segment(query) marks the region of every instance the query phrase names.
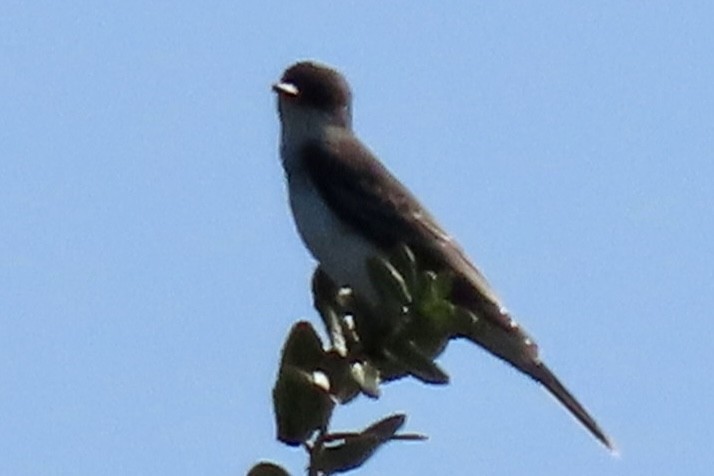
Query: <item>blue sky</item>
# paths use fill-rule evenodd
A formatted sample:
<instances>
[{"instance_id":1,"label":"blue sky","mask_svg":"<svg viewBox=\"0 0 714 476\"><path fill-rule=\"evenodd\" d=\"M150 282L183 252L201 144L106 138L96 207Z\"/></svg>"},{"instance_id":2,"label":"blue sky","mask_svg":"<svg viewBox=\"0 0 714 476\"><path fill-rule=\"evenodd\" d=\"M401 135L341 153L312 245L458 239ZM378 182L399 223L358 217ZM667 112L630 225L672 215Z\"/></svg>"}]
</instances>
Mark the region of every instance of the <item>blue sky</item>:
<instances>
[{"instance_id":1,"label":"blue sky","mask_svg":"<svg viewBox=\"0 0 714 476\"><path fill-rule=\"evenodd\" d=\"M448 387L434 388L406 380L385 387L381 401L357 401L335 414L335 429L356 429L397 410L408 413L407 430L429 434L430 441L386 446L359 474L506 474L555 475L710 474L712 463L714 258L714 9L710 2L327 2L25 2L6 0L0 4L0 418L0 475L242 475L258 459L273 459L301 475L304 454L275 443L270 395L282 341L295 319L315 319L307 287L313 263L297 237L288 210L277 150L278 123L270 85L292 61L312 57L339 67L353 84L357 132L462 243L524 326L538 339L544 358L616 440L623 456L613 459L539 387L479 349L457 341L440 360L453 379Z\"/></svg>"}]
</instances>

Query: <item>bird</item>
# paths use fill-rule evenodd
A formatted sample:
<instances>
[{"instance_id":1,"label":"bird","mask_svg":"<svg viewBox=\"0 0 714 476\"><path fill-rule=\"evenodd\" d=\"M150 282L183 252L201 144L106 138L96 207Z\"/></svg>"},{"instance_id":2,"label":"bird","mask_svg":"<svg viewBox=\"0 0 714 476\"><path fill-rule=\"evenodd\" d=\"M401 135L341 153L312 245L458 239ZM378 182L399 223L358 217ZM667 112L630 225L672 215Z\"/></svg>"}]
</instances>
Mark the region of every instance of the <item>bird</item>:
<instances>
[{"instance_id":1,"label":"bird","mask_svg":"<svg viewBox=\"0 0 714 476\"><path fill-rule=\"evenodd\" d=\"M590 414L542 361L535 341L514 321L482 273L471 262L463 250L418 200L356 135L352 126L352 91L345 77L334 68L314 60L304 60L289 66L272 88L277 96L277 106L280 123L280 156L286 179L290 206L298 234L323 271L337 284L351 288L356 295L370 302L376 302L380 297L369 275L368 261L376 256L386 256L389 250L403 243L411 248L419 261L436 271L449 270L454 278L450 298L456 304L469 310L485 324L485 330L467 337L488 351L538 382L550 393L606 447L615 453L614 443Z\"/></svg>"}]
</instances>

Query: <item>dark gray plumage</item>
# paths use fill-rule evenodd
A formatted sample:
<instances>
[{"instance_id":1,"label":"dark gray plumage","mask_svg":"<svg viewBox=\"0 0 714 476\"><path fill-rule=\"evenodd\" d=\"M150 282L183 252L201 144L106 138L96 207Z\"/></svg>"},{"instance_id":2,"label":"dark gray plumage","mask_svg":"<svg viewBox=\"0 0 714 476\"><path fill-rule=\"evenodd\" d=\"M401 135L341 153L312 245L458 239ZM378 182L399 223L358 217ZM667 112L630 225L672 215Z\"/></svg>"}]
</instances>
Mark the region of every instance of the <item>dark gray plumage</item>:
<instances>
[{"instance_id":1,"label":"dark gray plumage","mask_svg":"<svg viewBox=\"0 0 714 476\"><path fill-rule=\"evenodd\" d=\"M487 323L485 331L465 336L542 384L599 440L610 449L614 448L612 442L586 410L539 359L537 345L511 318L483 276L454 241L415 198L354 135L351 125L351 92L345 79L333 69L313 62L301 62L289 67L274 88L277 93L282 129L281 154L288 182L291 206L300 235L325 272L338 284L350 286L359 295L369 300L377 298L366 271L366 258L382 253L403 242L413 249L420 263L434 270L449 269L456 275L452 298L455 303L465 307Z\"/></svg>"}]
</instances>

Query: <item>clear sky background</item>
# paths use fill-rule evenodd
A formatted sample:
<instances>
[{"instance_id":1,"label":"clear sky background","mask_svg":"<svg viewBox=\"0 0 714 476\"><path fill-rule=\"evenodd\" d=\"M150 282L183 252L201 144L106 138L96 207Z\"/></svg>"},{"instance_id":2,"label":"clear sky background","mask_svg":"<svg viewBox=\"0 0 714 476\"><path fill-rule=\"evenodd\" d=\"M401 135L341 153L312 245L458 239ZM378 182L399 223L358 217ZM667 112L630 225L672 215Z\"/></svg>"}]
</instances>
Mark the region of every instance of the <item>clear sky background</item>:
<instances>
[{"instance_id":1,"label":"clear sky background","mask_svg":"<svg viewBox=\"0 0 714 476\"><path fill-rule=\"evenodd\" d=\"M292 323L302 317L317 323L307 286L314 264L294 232L277 151L278 124L271 84L292 61L314 57L345 72L354 89L357 132L457 238L483 270L520 322L538 339L544 358L618 442L622 457L613 458L536 384L475 347L456 341L439 361L452 376L452 385L435 388L408 379L385 387L381 401L362 399L336 412L334 429L356 429L397 410L409 414L405 430L429 434L427 443L393 443L379 452L359 474L600 475L711 474L714 427L713 329L714 287L714 7L711 2L380 2L376 1L232 2L72 2L3 0L0 11L0 475L242 475L257 460L269 458L302 475L304 453L276 444L270 395L283 339Z\"/></svg>"}]
</instances>

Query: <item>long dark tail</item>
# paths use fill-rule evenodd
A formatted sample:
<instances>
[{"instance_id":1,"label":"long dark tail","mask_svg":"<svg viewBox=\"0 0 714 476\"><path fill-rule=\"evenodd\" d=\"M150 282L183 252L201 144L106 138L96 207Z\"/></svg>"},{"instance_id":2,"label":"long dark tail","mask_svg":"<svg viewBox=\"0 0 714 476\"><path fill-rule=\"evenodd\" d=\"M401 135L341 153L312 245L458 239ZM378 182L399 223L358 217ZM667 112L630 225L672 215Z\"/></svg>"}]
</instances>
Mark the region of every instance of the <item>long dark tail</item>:
<instances>
[{"instance_id":1,"label":"long dark tail","mask_svg":"<svg viewBox=\"0 0 714 476\"><path fill-rule=\"evenodd\" d=\"M472 324L464 327L460 335L483 347L496 356L502 359L540 383L558 400L601 442L613 453L617 452L613 442L600 427L594 419L540 359L538 355L538 348L534 341L517 325L510 318L507 314L502 312L496 316L500 321L493 317L489 321L476 319Z\"/></svg>"},{"instance_id":2,"label":"long dark tail","mask_svg":"<svg viewBox=\"0 0 714 476\"><path fill-rule=\"evenodd\" d=\"M587 411L567 389L550 370L544 363L536 363L527 369L520 369L539 382L579 420L590 432L612 452L617 451L613 442L605 433L591 415Z\"/></svg>"}]
</instances>

